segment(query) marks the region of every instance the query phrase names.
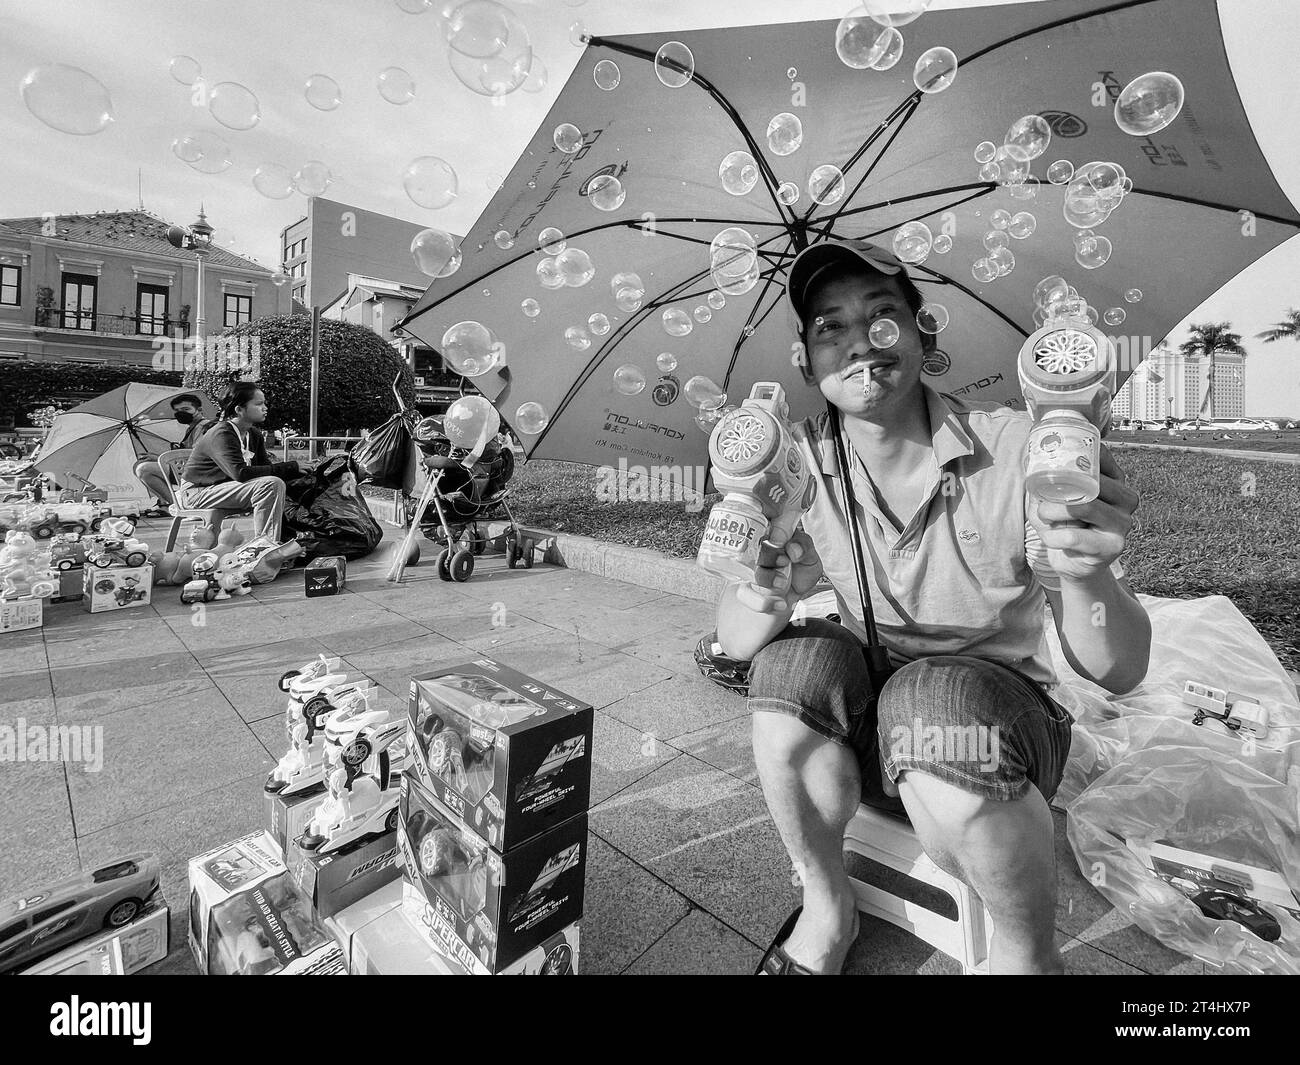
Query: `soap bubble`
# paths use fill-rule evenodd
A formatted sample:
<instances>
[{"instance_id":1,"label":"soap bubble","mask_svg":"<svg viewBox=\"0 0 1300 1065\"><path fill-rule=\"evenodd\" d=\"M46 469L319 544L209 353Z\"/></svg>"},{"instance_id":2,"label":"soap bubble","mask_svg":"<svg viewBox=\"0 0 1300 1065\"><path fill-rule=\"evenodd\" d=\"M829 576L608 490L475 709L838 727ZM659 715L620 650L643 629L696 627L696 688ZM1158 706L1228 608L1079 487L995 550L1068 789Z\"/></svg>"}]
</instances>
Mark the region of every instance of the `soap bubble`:
<instances>
[{"instance_id":1,"label":"soap bubble","mask_svg":"<svg viewBox=\"0 0 1300 1065\"><path fill-rule=\"evenodd\" d=\"M222 82L215 86L209 94L209 111L218 122L228 128L239 131L247 130L255 127L260 119L260 108L256 95L246 87L236 82Z\"/></svg>"},{"instance_id":2,"label":"soap bubble","mask_svg":"<svg viewBox=\"0 0 1300 1065\"><path fill-rule=\"evenodd\" d=\"M321 74L313 74L307 80L304 86L304 94L307 101L311 106L321 111L331 111L336 109L340 106L342 98L341 88L335 80L327 75Z\"/></svg>"},{"instance_id":3,"label":"soap bubble","mask_svg":"<svg viewBox=\"0 0 1300 1065\"><path fill-rule=\"evenodd\" d=\"M791 154L801 146L803 137L802 121L795 115L787 111L776 115L769 121L766 132L769 149L777 156L786 156Z\"/></svg>"},{"instance_id":4,"label":"soap bubble","mask_svg":"<svg viewBox=\"0 0 1300 1065\"><path fill-rule=\"evenodd\" d=\"M725 296L720 291L713 291L708 294L706 301L713 310L721 310L726 304Z\"/></svg>"},{"instance_id":5,"label":"soap bubble","mask_svg":"<svg viewBox=\"0 0 1300 1065\"><path fill-rule=\"evenodd\" d=\"M506 250L511 249L514 245L514 239L512 235L509 231L503 229L498 231L494 235L494 242L499 249Z\"/></svg>"},{"instance_id":6,"label":"soap bubble","mask_svg":"<svg viewBox=\"0 0 1300 1065\"><path fill-rule=\"evenodd\" d=\"M555 128L553 135L553 143L562 153L571 154L575 153L583 146L583 136L580 130L574 125L570 123L562 123Z\"/></svg>"},{"instance_id":7,"label":"soap bubble","mask_svg":"<svg viewBox=\"0 0 1300 1065\"><path fill-rule=\"evenodd\" d=\"M872 19L882 26L902 26L907 25L919 18L934 0L866 0L858 10L863 11Z\"/></svg>"},{"instance_id":8,"label":"soap bubble","mask_svg":"<svg viewBox=\"0 0 1300 1065\"><path fill-rule=\"evenodd\" d=\"M990 141L986 140L977 145L973 153L975 161L981 164L985 164L992 161L995 157L997 152L997 146Z\"/></svg>"},{"instance_id":9,"label":"soap bubble","mask_svg":"<svg viewBox=\"0 0 1300 1065\"><path fill-rule=\"evenodd\" d=\"M700 411L693 419L696 426L703 432L711 435L713 430L721 420L722 416L721 409L709 411Z\"/></svg>"},{"instance_id":10,"label":"soap bubble","mask_svg":"<svg viewBox=\"0 0 1300 1065\"><path fill-rule=\"evenodd\" d=\"M869 341L875 349L882 350L891 347L899 340L900 330L896 322L891 319L884 318L874 321L869 330Z\"/></svg>"},{"instance_id":11,"label":"soap bubble","mask_svg":"<svg viewBox=\"0 0 1300 1065\"><path fill-rule=\"evenodd\" d=\"M780 184L777 191L777 197L780 202L787 206L792 206L797 203L800 197L800 190L797 184L791 181L785 181Z\"/></svg>"},{"instance_id":12,"label":"soap bubble","mask_svg":"<svg viewBox=\"0 0 1300 1065\"><path fill-rule=\"evenodd\" d=\"M322 195L333 181L332 173L324 163L313 159L303 164L293 175L293 185L298 192L310 198Z\"/></svg>"},{"instance_id":13,"label":"soap bubble","mask_svg":"<svg viewBox=\"0 0 1300 1065\"><path fill-rule=\"evenodd\" d=\"M1105 324L1112 326L1117 326L1122 324L1127 318L1127 312L1121 307L1116 306L1106 310L1102 318Z\"/></svg>"},{"instance_id":14,"label":"soap bubble","mask_svg":"<svg viewBox=\"0 0 1300 1065\"><path fill-rule=\"evenodd\" d=\"M988 262L997 270L998 276L1005 276L1013 270L1015 265L1015 256L1008 247L1001 247L991 251L988 256Z\"/></svg>"},{"instance_id":15,"label":"soap bubble","mask_svg":"<svg viewBox=\"0 0 1300 1065\"><path fill-rule=\"evenodd\" d=\"M20 94L29 111L44 124L58 131L79 136L92 135L103 131L114 118L112 103L107 88L93 76L80 68L62 64L49 64L32 69L20 82Z\"/></svg>"},{"instance_id":16,"label":"soap bubble","mask_svg":"<svg viewBox=\"0 0 1300 1065\"><path fill-rule=\"evenodd\" d=\"M704 375L697 375L690 378L686 383L683 389L684 396L691 405L703 411L711 411L719 409L726 401L726 395L714 381Z\"/></svg>"},{"instance_id":17,"label":"soap bubble","mask_svg":"<svg viewBox=\"0 0 1300 1065\"><path fill-rule=\"evenodd\" d=\"M1102 224L1109 215L1109 211L1099 203L1095 196L1067 194L1062 209L1063 216L1067 223L1077 229L1085 229Z\"/></svg>"},{"instance_id":18,"label":"soap bubble","mask_svg":"<svg viewBox=\"0 0 1300 1065\"><path fill-rule=\"evenodd\" d=\"M888 31L882 30L880 25L871 20L860 7L839 22L836 29L835 45L837 54L844 64L854 69L869 69L884 53L889 40Z\"/></svg>"},{"instance_id":19,"label":"soap bubble","mask_svg":"<svg viewBox=\"0 0 1300 1065\"><path fill-rule=\"evenodd\" d=\"M1011 219L1007 231L1014 239L1025 239L1035 232L1037 223L1034 215L1029 212L1017 212Z\"/></svg>"},{"instance_id":20,"label":"soap bubble","mask_svg":"<svg viewBox=\"0 0 1300 1065\"><path fill-rule=\"evenodd\" d=\"M172 140L171 149L174 155L183 162L190 163L196 162L203 157L203 146L202 134L193 132L180 135Z\"/></svg>"},{"instance_id":21,"label":"soap bubble","mask_svg":"<svg viewBox=\"0 0 1300 1065\"><path fill-rule=\"evenodd\" d=\"M683 310L679 308L668 308L663 311L662 316L663 327L670 336L680 337L689 334L693 328L693 322L690 316Z\"/></svg>"},{"instance_id":22,"label":"soap bubble","mask_svg":"<svg viewBox=\"0 0 1300 1065\"><path fill-rule=\"evenodd\" d=\"M451 234L439 229L429 228L418 233L413 240L410 247L411 254L421 272L433 278L452 276L461 266L461 252Z\"/></svg>"},{"instance_id":23,"label":"soap bubble","mask_svg":"<svg viewBox=\"0 0 1300 1065\"><path fill-rule=\"evenodd\" d=\"M201 78L201 68L197 61L188 55L177 55L169 61L169 72L172 78L180 84L189 87Z\"/></svg>"},{"instance_id":24,"label":"soap bubble","mask_svg":"<svg viewBox=\"0 0 1300 1065\"><path fill-rule=\"evenodd\" d=\"M610 285L612 293L617 297L620 292L626 290L633 298L640 300L645 294L645 284L636 272L618 272L611 278Z\"/></svg>"},{"instance_id":25,"label":"soap bubble","mask_svg":"<svg viewBox=\"0 0 1300 1065\"><path fill-rule=\"evenodd\" d=\"M569 346L577 350L585 350L591 346L591 339L587 332L583 327L577 326L570 326L565 330L564 337Z\"/></svg>"},{"instance_id":26,"label":"soap bubble","mask_svg":"<svg viewBox=\"0 0 1300 1065\"><path fill-rule=\"evenodd\" d=\"M411 74L399 67L388 67L381 71L377 78L377 86L379 93L384 100L395 105L403 105L410 102L415 97L415 84Z\"/></svg>"},{"instance_id":27,"label":"soap bubble","mask_svg":"<svg viewBox=\"0 0 1300 1065\"><path fill-rule=\"evenodd\" d=\"M610 332L611 326L610 319L604 313L598 312L592 314L588 319L587 326L591 333L597 336L603 336Z\"/></svg>"},{"instance_id":28,"label":"soap bubble","mask_svg":"<svg viewBox=\"0 0 1300 1065\"><path fill-rule=\"evenodd\" d=\"M432 7L433 0L396 0L397 6L403 11L409 14L415 15L422 14Z\"/></svg>"},{"instance_id":29,"label":"soap bubble","mask_svg":"<svg viewBox=\"0 0 1300 1065\"><path fill-rule=\"evenodd\" d=\"M759 171L754 159L749 153L742 151L733 151L724 157L718 168L719 178L725 191L734 196L742 196L748 194L759 180Z\"/></svg>"},{"instance_id":30,"label":"soap bubble","mask_svg":"<svg viewBox=\"0 0 1300 1065\"><path fill-rule=\"evenodd\" d=\"M754 266L746 273L738 277L727 277L716 271L712 275L712 279L719 290L727 295L736 296L743 295L755 287L761 276L758 263L756 261Z\"/></svg>"},{"instance_id":31,"label":"soap bubble","mask_svg":"<svg viewBox=\"0 0 1300 1065\"><path fill-rule=\"evenodd\" d=\"M1036 198L1040 183L1038 179L1031 174L1026 177L1023 183L1008 186L1008 193L1012 198L1020 200L1032 200Z\"/></svg>"},{"instance_id":32,"label":"soap bubble","mask_svg":"<svg viewBox=\"0 0 1300 1065\"><path fill-rule=\"evenodd\" d=\"M972 265L972 274L975 279L982 283L990 282L999 276L997 267L987 258L981 258Z\"/></svg>"},{"instance_id":33,"label":"soap bubble","mask_svg":"<svg viewBox=\"0 0 1300 1065\"><path fill-rule=\"evenodd\" d=\"M924 93L932 94L941 92L950 87L954 80L958 69L958 59L951 49L939 45L929 49L920 56L915 64L913 79L917 88Z\"/></svg>"},{"instance_id":34,"label":"soap bubble","mask_svg":"<svg viewBox=\"0 0 1300 1065\"><path fill-rule=\"evenodd\" d=\"M999 166L1001 175L1000 181L1005 185L1014 185L1023 183L1029 175L1030 169L1030 162L1028 153L1025 148L1017 144L1004 144L999 148L995 157L995 163Z\"/></svg>"},{"instance_id":35,"label":"soap bubble","mask_svg":"<svg viewBox=\"0 0 1300 1065\"><path fill-rule=\"evenodd\" d=\"M549 78L548 72L544 63L538 55L534 53L527 75L521 86L523 91L534 94L542 92L546 88Z\"/></svg>"},{"instance_id":36,"label":"soap bubble","mask_svg":"<svg viewBox=\"0 0 1300 1065\"><path fill-rule=\"evenodd\" d=\"M883 52L877 60L871 65L871 69L879 71L887 71L897 64L903 53L905 44L903 36L897 29L887 28L882 31L881 36L883 43Z\"/></svg>"},{"instance_id":37,"label":"soap bubble","mask_svg":"<svg viewBox=\"0 0 1300 1065\"><path fill-rule=\"evenodd\" d=\"M1007 228L1011 221L1011 214L1004 209L998 208L993 211L990 215L990 224L994 229L1003 230Z\"/></svg>"},{"instance_id":38,"label":"soap bubble","mask_svg":"<svg viewBox=\"0 0 1300 1065\"><path fill-rule=\"evenodd\" d=\"M536 435L541 433L549 423L549 417L542 406L535 402L525 402L518 407L515 414L515 427L524 435Z\"/></svg>"},{"instance_id":39,"label":"soap bubble","mask_svg":"<svg viewBox=\"0 0 1300 1065\"><path fill-rule=\"evenodd\" d=\"M292 176L286 168L277 164L263 164L256 169L252 181L254 188L262 195L272 199L283 199L293 194L294 188Z\"/></svg>"},{"instance_id":40,"label":"soap bubble","mask_svg":"<svg viewBox=\"0 0 1300 1065\"><path fill-rule=\"evenodd\" d=\"M537 265L536 271L539 281L543 287L549 290L557 289L565 286L565 278L558 265L555 256L542 259Z\"/></svg>"},{"instance_id":41,"label":"soap bubble","mask_svg":"<svg viewBox=\"0 0 1300 1065\"><path fill-rule=\"evenodd\" d=\"M511 34L510 42L500 52L485 58L471 57L453 49L448 52L448 61L454 75L461 84L476 94L492 98L500 98L520 88L529 79L533 58L533 52L525 29L516 19L517 30Z\"/></svg>"},{"instance_id":42,"label":"soap bubble","mask_svg":"<svg viewBox=\"0 0 1300 1065\"><path fill-rule=\"evenodd\" d=\"M987 251L992 251L1002 247L1008 246L1010 238L1004 230L992 229L985 233L982 241L983 245Z\"/></svg>"},{"instance_id":43,"label":"soap bubble","mask_svg":"<svg viewBox=\"0 0 1300 1065\"><path fill-rule=\"evenodd\" d=\"M658 48L655 59L655 73L661 83L670 88L679 88L690 82L695 72L695 61L691 49L681 42L671 41Z\"/></svg>"},{"instance_id":44,"label":"soap bubble","mask_svg":"<svg viewBox=\"0 0 1300 1065\"><path fill-rule=\"evenodd\" d=\"M219 174L229 169L233 161L230 148L227 142L217 134L209 131L204 131L189 135L200 147L200 157L190 162L190 166L197 171L207 174Z\"/></svg>"},{"instance_id":45,"label":"soap bubble","mask_svg":"<svg viewBox=\"0 0 1300 1065\"><path fill-rule=\"evenodd\" d=\"M608 212L616 210L623 204L626 198L626 192L620 180L612 175L608 174L602 174L592 179L588 186L587 195L588 202L598 209Z\"/></svg>"},{"instance_id":46,"label":"soap bubble","mask_svg":"<svg viewBox=\"0 0 1300 1065\"><path fill-rule=\"evenodd\" d=\"M1030 114L1019 119L1010 126L1004 138L1004 144L1018 146L1026 151L1029 161L1039 157L1046 151L1052 137L1050 124L1041 116L1036 114Z\"/></svg>"},{"instance_id":47,"label":"soap bubble","mask_svg":"<svg viewBox=\"0 0 1300 1065\"><path fill-rule=\"evenodd\" d=\"M712 319L712 310L705 304L700 304L694 308L692 315L695 321L700 324L706 324Z\"/></svg>"},{"instance_id":48,"label":"soap bubble","mask_svg":"<svg viewBox=\"0 0 1300 1065\"><path fill-rule=\"evenodd\" d=\"M593 79L597 87L605 91L611 91L619 85L621 80L621 71L617 63L608 59L603 59L596 64L593 71Z\"/></svg>"},{"instance_id":49,"label":"soap bubble","mask_svg":"<svg viewBox=\"0 0 1300 1065\"><path fill-rule=\"evenodd\" d=\"M646 387L646 379L644 373L636 366L629 364L620 365L613 374L615 388L622 394L631 396L639 394Z\"/></svg>"},{"instance_id":50,"label":"soap bubble","mask_svg":"<svg viewBox=\"0 0 1300 1065\"><path fill-rule=\"evenodd\" d=\"M1124 293L1124 298L1127 303L1134 304L1139 302L1143 299L1143 294L1141 290L1136 288L1131 288Z\"/></svg>"},{"instance_id":51,"label":"soap bubble","mask_svg":"<svg viewBox=\"0 0 1300 1065\"><path fill-rule=\"evenodd\" d=\"M637 294L635 290L628 288L622 288L615 293L615 303L620 310L630 313L640 309L642 301L641 296Z\"/></svg>"},{"instance_id":52,"label":"soap bubble","mask_svg":"<svg viewBox=\"0 0 1300 1065\"><path fill-rule=\"evenodd\" d=\"M842 199L846 191L843 172L837 167L830 164L824 164L814 169L808 179L808 191L814 202L823 206L833 205Z\"/></svg>"},{"instance_id":53,"label":"soap bubble","mask_svg":"<svg viewBox=\"0 0 1300 1065\"><path fill-rule=\"evenodd\" d=\"M947 326L950 320L950 316L947 308L940 304L926 302L918 311L916 317L918 328L924 333L933 335L942 332Z\"/></svg>"},{"instance_id":54,"label":"soap bubble","mask_svg":"<svg viewBox=\"0 0 1300 1065\"><path fill-rule=\"evenodd\" d=\"M663 373L670 373L676 369L678 364L677 358L671 352L661 352L656 359L656 367Z\"/></svg>"},{"instance_id":55,"label":"soap bubble","mask_svg":"<svg viewBox=\"0 0 1300 1065\"><path fill-rule=\"evenodd\" d=\"M1074 175L1074 181L1081 185L1086 184L1099 194L1122 198L1123 193L1123 182L1126 176L1122 167L1115 163L1099 161L1088 164Z\"/></svg>"},{"instance_id":56,"label":"soap bubble","mask_svg":"<svg viewBox=\"0 0 1300 1065\"><path fill-rule=\"evenodd\" d=\"M932 246L932 251L937 254L946 254L951 251L953 244L952 239L948 234L940 233L934 239Z\"/></svg>"},{"instance_id":57,"label":"soap bubble","mask_svg":"<svg viewBox=\"0 0 1300 1065\"><path fill-rule=\"evenodd\" d=\"M1037 307L1045 308L1051 304L1068 296L1069 287L1064 278L1058 275L1051 275L1042 279L1036 286L1033 294L1034 302Z\"/></svg>"},{"instance_id":58,"label":"soap bubble","mask_svg":"<svg viewBox=\"0 0 1300 1065\"><path fill-rule=\"evenodd\" d=\"M565 236L560 229L553 227L547 227L538 234L538 244L540 249L548 255L553 256L557 255L564 251L566 247Z\"/></svg>"},{"instance_id":59,"label":"soap bubble","mask_svg":"<svg viewBox=\"0 0 1300 1065\"><path fill-rule=\"evenodd\" d=\"M467 395L457 399L448 408L444 416L444 433L453 446L472 451L479 451L500 431L500 419L496 410L485 397L477 395Z\"/></svg>"},{"instance_id":60,"label":"soap bubble","mask_svg":"<svg viewBox=\"0 0 1300 1065\"><path fill-rule=\"evenodd\" d=\"M583 47L587 41L588 37L585 26L582 20L576 20L568 26L568 40L576 47Z\"/></svg>"},{"instance_id":61,"label":"soap bubble","mask_svg":"<svg viewBox=\"0 0 1300 1065\"><path fill-rule=\"evenodd\" d=\"M1183 83L1174 75L1166 72L1153 72L1141 76L1130 82L1119 95L1114 108L1115 122L1123 132L1138 137L1145 137L1163 130L1175 120L1182 108L1184 101Z\"/></svg>"},{"instance_id":62,"label":"soap bubble","mask_svg":"<svg viewBox=\"0 0 1300 1065\"><path fill-rule=\"evenodd\" d=\"M413 160L402 173L402 184L409 198L418 205L430 209L439 209L448 206L458 197L458 179L455 171L446 160L432 156L422 156Z\"/></svg>"},{"instance_id":63,"label":"soap bubble","mask_svg":"<svg viewBox=\"0 0 1300 1065\"><path fill-rule=\"evenodd\" d=\"M444 361L456 372L468 377L482 376L499 365L505 353L505 348L487 327L476 321L465 321L455 324L444 333L439 351ZM445 430L448 437L453 436L448 426Z\"/></svg>"},{"instance_id":64,"label":"soap bubble","mask_svg":"<svg viewBox=\"0 0 1300 1065\"><path fill-rule=\"evenodd\" d=\"M449 44L456 51L467 57L481 59L492 57L502 51L511 35L510 20L513 14L502 5L491 0L467 0L452 10L443 28Z\"/></svg>"},{"instance_id":65,"label":"soap bubble","mask_svg":"<svg viewBox=\"0 0 1300 1065\"><path fill-rule=\"evenodd\" d=\"M569 247L555 258L555 264L568 287L584 287L595 275L595 268L588 254L581 250Z\"/></svg>"},{"instance_id":66,"label":"soap bubble","mask_svg":"<svg viewBox=\"0 0 1300 1065\"><path fill-rule=\"evenodd\" d=\"M1048 166L1047 173L1047 178L1050 183L1057 185L1069 184L1075 171L1073 165L1068 159L1058 159Z\"/></svg>"},{"instance_id":67,"label":"soap bubble","mask_svg":"<svg viewBox=\"0 0 1300 1065\"><path fill-rule=\"evenodd\" d=\"M982 165L979 172L979 176L982 181L996 183L1001 182L1002 170L998 163L991 161Z\"/></svg>"},{"instance_id":68,"label":"soap bubble","mask_svg":"<svg viewBox=\"0 0 1300 1065\"><path fill-rule=\"evenodd\" d=\"M903 263L918 264L923 263L930 253L933 243L933 235L928 225L920 221L909 221L898 228L894 235L892 244L894 253Z\"/></svg>"},{"instance_id":69,"label":"soap bubble","mask_svg":"<svg viewBox=\"0 0 1300 1065\"><path fill-rule=\"evenodd\" d=\"M540 305L536 299L530 297L525 299L521 303L521 308L526 317L535 318L540 314Z\"/></svg>"},{"instance_id":70,"label":"soap bubble","mask_svg":"<svg viewBox=\"0 0 1300 1065\"><path fill-rule=\"evenodd\" d=\"M737 278L743 276L755 267L757 259L757 247L755 238L746 230L740 227L728 227L715 235L711 240L710 249L711 271L727 278Z\"/></svg>"},{"instance_id":71,"label":"soap bubble","mask_svg":"<svg viewBox=\"0 0 1300 1065\"><path fill-rule=\"evenodd\" d=\"M1094 236L1079 242L1076 246L1075 259L1083 268L1091 270L1100 268L1108 261L1112 253L1112 245L1110 240L1103 236Z\"/></svg>"}]
</instances>

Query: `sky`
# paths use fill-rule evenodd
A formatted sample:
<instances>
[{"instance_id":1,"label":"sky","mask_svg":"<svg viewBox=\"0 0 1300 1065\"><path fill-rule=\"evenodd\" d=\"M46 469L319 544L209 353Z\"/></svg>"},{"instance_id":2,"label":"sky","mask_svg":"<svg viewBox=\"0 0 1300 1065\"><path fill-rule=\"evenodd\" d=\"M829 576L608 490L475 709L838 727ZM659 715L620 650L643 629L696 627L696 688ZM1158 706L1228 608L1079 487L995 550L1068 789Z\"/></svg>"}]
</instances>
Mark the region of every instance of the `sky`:
<instances>
[{"instance_id":1,"label":"sky","mask_svg":"<svg viewBox=\"0 0 1300 1065\"><path fill-rule=\"evenodd\" d=\"M278 265L279 230L306 213L302 195L270 200L254 189L251 176L259 165L275 162L293 171L310 159L325 162L334 176L327 197L458 233L467 232L550 108L582 52L569 41L569 26L579 19L592 34L621 34L843 17L852 0L511 0L548 72L547 84L539 93L516 92L497 104L466 90L453 76L436 15L409 15L389 0L0 0L0 145L0 217L130 209L139 202L170 221L191 222L202 200L220 244L272 268ZM1300 98L1300 4L1293 0L1218 0L1230 61L1260 144L1284 190L1300 205L1300 128L1293 109ZM1264 344L1253 337L1300 303L1300 237L1292 237L1189 315L1187 321L1230 320L1248 348L1246 413L1300 415L1300 342ZM17 87L27 71L50 62L80 67L96 76L110 92L117 121L95 136L75 136L51 130L27 111ZM255 128L240 133L222 129L168 73L173 56L192 56L209 85L231 80L253 89L262 115ZM411 158L433 154L450 161L459 176L459 194L449 207L430 212L406 198L399 176ZM171 154L172 141L189 130L219 131L232 146L233 166L220 175L199 174ZM397 107L378 96L376 73L393 65L409 72L417 86L412 102ZM342 89L342 103L335 111L315 111L304 98L303 84L312 74L328 74ZM936 0L933 9L993 6L998 0ZM1175 344L1186 337L1185 322L1170 334Z\"/></svg>"}]
</instances>

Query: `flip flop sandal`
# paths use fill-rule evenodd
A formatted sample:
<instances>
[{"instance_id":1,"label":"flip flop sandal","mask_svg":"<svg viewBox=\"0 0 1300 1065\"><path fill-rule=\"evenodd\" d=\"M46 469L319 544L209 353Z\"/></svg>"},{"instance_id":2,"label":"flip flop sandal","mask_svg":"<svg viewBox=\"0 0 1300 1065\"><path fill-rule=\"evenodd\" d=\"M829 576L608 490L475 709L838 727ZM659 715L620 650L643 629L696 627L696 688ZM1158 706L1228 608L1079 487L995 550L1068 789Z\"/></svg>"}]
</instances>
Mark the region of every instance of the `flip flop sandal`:
<instances>
[{"instance_id":1,"label":"flip flop sandal","mask_svg":"<svg viewBox=\"0 0 1300 1065\"><path fill-rule=\"evenodd\" d=\"M795 909L781 927L756 969L755 975L833 975L826 973L818 973L797 962L788 955L782 947L792 933L802 912L802 906ZM860 926L859 916L855 913L853 939L856 940Z\"/></svg>"}]
</instances>

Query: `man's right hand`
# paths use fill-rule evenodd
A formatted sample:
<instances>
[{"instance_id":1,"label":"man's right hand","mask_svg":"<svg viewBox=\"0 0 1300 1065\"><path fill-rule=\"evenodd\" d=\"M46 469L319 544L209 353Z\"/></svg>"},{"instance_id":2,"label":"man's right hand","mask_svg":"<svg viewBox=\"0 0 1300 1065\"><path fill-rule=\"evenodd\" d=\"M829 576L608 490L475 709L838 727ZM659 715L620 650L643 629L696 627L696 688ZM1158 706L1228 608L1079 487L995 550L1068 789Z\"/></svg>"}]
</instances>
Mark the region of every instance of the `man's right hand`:
<instances>
[{"instance_id":1,"label":"man's right hand","mask_svg":"<svg viewBox=\"0 0 1300 1065\"><path fill-rule=\"evenodd\" d=\"M739 586L736 599L744 605L765 613L793 610L798 601L811 591L823 574L823 564L810 537L802 530L797 530L787 542L764 541L777 549L774 554L771 550L760 552L760 565L756 568L754 581Z\"/></svg>"}]
</instances>

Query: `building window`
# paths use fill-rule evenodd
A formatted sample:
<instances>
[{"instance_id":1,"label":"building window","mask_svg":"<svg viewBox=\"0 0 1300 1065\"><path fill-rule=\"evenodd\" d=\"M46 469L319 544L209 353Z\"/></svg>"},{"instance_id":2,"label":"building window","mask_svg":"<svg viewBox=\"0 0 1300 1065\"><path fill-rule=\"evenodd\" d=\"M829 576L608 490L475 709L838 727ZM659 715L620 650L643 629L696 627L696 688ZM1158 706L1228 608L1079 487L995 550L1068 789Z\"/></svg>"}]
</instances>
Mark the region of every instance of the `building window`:
<instances>
[{"instance_id":1,"label":"building window","mask_svg":"<svg viewBox=\"0 0 1300 1065\"><path fill-rule=\"evenodd\" d=\"M150 284L138 284L137 289L137 328L139 333L147 335L165 335L167 326L169 293L167 287Z\"/></svg>"},{"instance_id":2,"label":"building window","mask_svg":"<svg viewBox=\"0 0 1300 1065\"><path fill-rule=\"evenodd\" d=\"M21 267L9 265L0 266L0 305L9 306L20 306L21 279Z\"/></svg>"},{"instance_id":3,"label":"building window","mask_svg":"<svg viewBox=\"0 0 1300 1065\"><path fill-rule=\"evenodd\" d=\"M62 317L61 324L63 329L94 330L95 326L97 291L97 278L91 275L64 273L62 277Z\"/></svg>"},{"instance_id":4,"label":"building window","mask_svg":"<svg viewBox=\"0 0 1300 1065\"><path fill-rule=\"evenodd\" d=\"M293 288L292 294L292 298L302 303L305 299L305 285L298 285Z\"/></svg>"},{"instance_id":5,"label":"building window","mask_svg":"<svg viewBox=\"0 0 1300 1065\"><path fill-rule=\"evenodd\" d=\"M228 328L243 324L251 320L251 296L225 293L224 326Z\"/></svg>"}]
</instances>

